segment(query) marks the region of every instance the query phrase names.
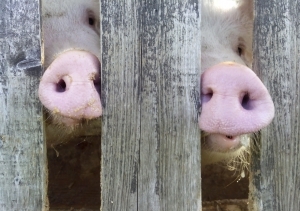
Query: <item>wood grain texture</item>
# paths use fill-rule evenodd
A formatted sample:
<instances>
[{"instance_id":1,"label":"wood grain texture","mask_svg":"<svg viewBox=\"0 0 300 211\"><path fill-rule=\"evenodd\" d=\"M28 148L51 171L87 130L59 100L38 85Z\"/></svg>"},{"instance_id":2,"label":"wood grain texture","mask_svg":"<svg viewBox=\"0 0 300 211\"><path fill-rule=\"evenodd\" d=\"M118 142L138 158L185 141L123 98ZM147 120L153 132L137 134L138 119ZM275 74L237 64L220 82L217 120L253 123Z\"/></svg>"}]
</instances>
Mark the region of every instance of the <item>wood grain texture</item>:
<instances>
[{"instance_id":1,"label":"wood grain texture","mask_svg":"<svg viewBox=\"0 0 300 211\"><path fill-rule=\"evenodd\" d=\"M201 51L200 34L200 13L201 9L198 1L188 0L177 0L163 1L158 0L154 1L143 1L142 14L142 24L143 30L141 38L142 48L142 71L141 88L142 92L141 107L141 129L139 181L138 185L139 195L139 210L193 210L200 210L201 199L200 140L200 133L197 122L199 95L200 55Z\"/></svg>"},{"instance_id":2,"label":"wood grain texture","mask_svg":"<svg viewBox=\"0 0 300 211\"><path fill-rule=\"evenodd\" d=\"M101 187L101 210L152 211L166 210L201 210L200 134L197 122L199 94L200 54L201 49L200 40L200 6L198 1L142 1L108 0L101 2L101 13L102 29L101 33L102 51L102 91L101 96L104 107L102 138Z\"/></svg>"},{"instance_id":3,"label":"wood grain texture","mask_svg":"<svg viewBox=\"0 0 300 211\"><path fill-rule=\"evenodd\" d=\"M101 42L102 62L101 79L102 83L101 94L101 98L104 109L102 120L101 157L101 210L120 211L133 211L137 210L137 184L138 180L137 175L139 163L140 119L141 112L140 105L140 52L138 16L139 2L134 0L102 0L100 3L101 17Z\"/></svg>"},{"instance_id":4,"label":"wood grain texture","mask_svg":"<svg viewBox=\"0 0 300 211\"><path fill-rule=\"evenodd\" d=\"M259 75L269 90L274 101L276 111L273 123L266 129L262 130L261 147L261 151L260 155L254 159L253 172L251 192L250 199L254 200L253 206L250 210L276 211L289 210L299 210L300 204L299 198L300 174L299 159L300 161L299 144L300 130L299 126L300 122L300 96L300 88L299 84L300 80L299 63L300 54L299 50L300 36L300 30L299 26L300 22L300 2L289 0L278 0L272 1L256 0L255 9L254 54L255 58L254 69Z\"/></svg>"},{"instance_id":5,"label":"wood grain texture","mask_svg":"<svg viewBox=\"0 0 300 211\"><path fill-rule=\"evenodd\" d=\"M45 168L46 170L42 124L42 108L39 102L37 93L40 76L42 72L41 66L40 35L40 25L39 0L26 0L14 1L4 0L0 2L0 66L0 170L0 210L28 210L28 211L45 209L46 203L46 183Z\"/></svg>"}]
</instances>

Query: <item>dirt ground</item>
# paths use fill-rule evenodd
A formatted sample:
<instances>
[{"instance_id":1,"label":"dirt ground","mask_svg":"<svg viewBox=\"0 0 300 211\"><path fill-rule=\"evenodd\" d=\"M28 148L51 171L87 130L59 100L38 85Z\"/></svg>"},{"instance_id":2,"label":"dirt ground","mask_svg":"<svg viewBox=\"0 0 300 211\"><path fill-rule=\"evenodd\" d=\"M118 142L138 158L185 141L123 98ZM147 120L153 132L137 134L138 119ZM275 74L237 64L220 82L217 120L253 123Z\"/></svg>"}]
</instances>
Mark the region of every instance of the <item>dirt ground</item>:
<instances>
[{"instance_id":1,"label":"dirt ground","mask_svg":"<svg viewBox=\"0 0 300 211\"><path fill-rule=\"evenodd\" d=\"M99 210L100 206L100 143L101 137L100 136L92 136L76 137L66 143L57 145L54 147L48 147L48 162L49 178L48 193L50 210L79 210L84 211ZM202 192L203 210L218 210L218 206L232 206L238 203L242 203L241 207L245 207L248 196L249 188L248 174L239 180L240 175L232 171L227 170L226 166L222 164L216 164L214 165L209 165L202 169ZM229 210L244 210L241 208Z\"/></svg>"},{"instance_id":2,"label":"dirt ground","mask_svg":"<svg viewBox=\"0 0 300 211\"><path fill-rule=\"evenodd\" d=\"M48 171L49 169L48 178L49 183L48 186L48 195L50 207L51 210L55 210L59 209L64 210L99 210L100 206L100 140L101 136L95 136L93 137L77 138L65 144L58 145L54 148L48 148Z\"/></svg>"}]
</instances>

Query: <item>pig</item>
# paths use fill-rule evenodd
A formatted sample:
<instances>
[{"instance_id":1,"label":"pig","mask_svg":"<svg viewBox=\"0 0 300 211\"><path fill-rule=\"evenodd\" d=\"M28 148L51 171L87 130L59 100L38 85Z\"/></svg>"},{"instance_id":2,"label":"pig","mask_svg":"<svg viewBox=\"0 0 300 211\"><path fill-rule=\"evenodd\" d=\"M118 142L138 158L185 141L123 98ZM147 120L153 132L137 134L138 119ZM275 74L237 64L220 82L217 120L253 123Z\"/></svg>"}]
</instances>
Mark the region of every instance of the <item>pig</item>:
<instances>
[{"instance_id":1,"label":"pig","mask_svg":"<svg viewBox=\"0 0 300 211\"><path fill-rule=\"evenodd\" d=\"M253 1L249 0L232 1L237 6L227 9L217 5L225 0L202 0L202 11L201 78L202 85L201 89L202 111L199 120L199 127L203 131L202 146L202 161L204 165L221 161L229 161L237 157L242 158L249 147L250 134L258 131L270 123L274 115L274 106L271 98L267 90L259 79L251 69L252 55ZM43 28L45 52L44 66L46 70L40 82L39 93L40 100L48 112L48 134L60 135L52 125L62 125L73 133L80 131L86 134L91 133L95 130L101 131L98 123L90 132L89 127L85 127L87 120L98 119L102 113L101 101L99 93L100 87L100 68L99 6L96 0L67 0L62 2L43 0ZM66 138L51 138L52 145L57 140L62 141ZM79 125L83 125L80 130L72 130Z\"/></svg>"},{"instance_id":2,"label":"pig","mask_svg":"<svg viewBox=\"0 0 300 211\"><path fill-rule=\"evenodd\" d=\"M44 63L45 71L41 79L39 86L39 98L45 108L47 118L46 123L47 144L54 145L66 141L72 135L81 133L83 135L93 134L97 130L96 135L100 130L100 118L102 111L100 96L100 39L99 2L96 0L67 0L63 1L53 0L42 0L42 13L44 45ZM96 123L88 124L96 119Z\"/></svg>"},{"instance_id":3,"label":"pig","mask_svg":"<svg viewBox=\"0 0 300 211\"><path fill-rule=\"evenodd\" d=\"M267 126L272 120L274 116L274 107L273 102L267 90L261 81L251 69L252 61L252 41L253 19L253 0L225 1L227 0L202 0L201 49L201 92L202 110L199 120L199 126L202 131L201 149L202 153L202 165L204 166L220 162L225 162L232 168L238 168L230 164L239 162L234 162L235 159L242 160L243 165L247 165L250 141L252 134ZM229 9L226 7L232 5Z\"/></svg>"},{"instance_id":4,"label":"pig","mask_svg":"<svg viewBox=\"0 0 300 211\"><path fill-rule=\"evenodd\" d=\"M99 75L100 66L99 59L100 61L99 15L99 6L97 1L84 1L68 0L63 2L51 1L43 2L43 27L45 55L45 59L44 63L46 70L41 80L39 88L39 96L42 103L53 114L55 123L63 123L68 126L72 126L77 124L83 119L92 119L100 116L102 112L101 102L99 96L99 85L100 80Z\"/></svg>"},{"instance_id":5,"label":"pig","mask_svg":"<svg viewBox=\"0 0 300 211\"><path fill-rule=\"evenodd\" d=\"M51 209L62 209L68 209L82 207L89 209L100 207L100 156L101 122L102 109L100 95L100 39L99 2L95 0L42 0L42 27L44 50L44 62L45 71L40 81L39 90L39 97L45 109L45 131L47 147L48 175L48 196Z\"/></svg>"}]
</instances>

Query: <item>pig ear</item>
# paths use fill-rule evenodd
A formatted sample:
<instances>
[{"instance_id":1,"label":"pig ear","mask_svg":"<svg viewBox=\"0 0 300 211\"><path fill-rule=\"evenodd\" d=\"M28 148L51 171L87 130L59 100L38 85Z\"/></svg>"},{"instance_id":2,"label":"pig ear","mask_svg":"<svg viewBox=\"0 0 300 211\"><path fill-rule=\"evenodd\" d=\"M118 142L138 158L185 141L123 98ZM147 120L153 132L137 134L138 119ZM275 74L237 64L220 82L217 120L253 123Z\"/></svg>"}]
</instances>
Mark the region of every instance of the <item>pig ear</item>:
<instances>
[{"instance_id":1,"label":"pig ear","mask_svg":"<svg viewBox=\"0 0 300 211\"><path fill-rule=\"evenodd\" d=\"M253 6L254 2L253 0L241 0L240 2L239 9L241 13L242 16L246 16L250 18L251 19L253 19L254 15L253 16L254 10L253 12L254 4Z\"/></svg>"}]
</instances>

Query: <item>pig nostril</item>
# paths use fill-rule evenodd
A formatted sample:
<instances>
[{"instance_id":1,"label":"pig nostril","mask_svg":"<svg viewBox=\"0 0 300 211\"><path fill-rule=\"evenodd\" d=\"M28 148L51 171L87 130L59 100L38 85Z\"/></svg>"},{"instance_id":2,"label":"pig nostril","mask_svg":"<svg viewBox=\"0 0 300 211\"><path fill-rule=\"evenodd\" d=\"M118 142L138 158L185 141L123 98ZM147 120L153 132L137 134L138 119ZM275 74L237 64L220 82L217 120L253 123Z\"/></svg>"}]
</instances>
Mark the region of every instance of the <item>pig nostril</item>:
<instances>
[{"instance_id":1,"label":"pig nostril","mask_svg":"<svg viewBox=\"0 0 300 211\"><path fill-rule=\"evenodd\" d=\"M65 81L61 79L56 85L56 91L59 92L65 92L66 90L66 85Z\"/></svg>"},{"instance_id":2,"label":"pig nostril","mask_svg":"<svg viewBox=\"0 0 300 211\"><path fill-rule=\"evenodd\" d=\"M243 98L242 101L241 105L242 105L243 108L247 110L251 110L252 108L250 102L251 102L250 97L248 93L246 93Z\"/></svg>"},{"instance_id":3,"label":"pig nostril","mask_svg":"<svg viewBox=\"0 0 300 211\"><path fill-rule=\"evenodd\" d=\"M233 136L230 136L226 135L226 139L227 138L231 140L233 139Z\"/></svg>"},{"instance_id":4,"label":"pig nostril","mask_svg":"<svg viewBox=\"0 0 300 211\"><path fill-rule=\"evenodd\" d=\"M201 101L202 103L206 103L206 102L210 101L213 96L213 92L214 91L210 90L208 92L204 94L202 93L201 97Z\"/></svg>"},{"instance_id":5,"label":"pig nostril","mask_svg":"<svg viewBox=\"0 0 300 211\"><path fill-rule=\"evenodd\" d=\"M95 22L94 18L90 17L89 20L89 25L93 26L95 23Z\"/></svg>"},{"instance_id":6,"label":"pig nostril","mask_svg":"<svg viewBox=\"0 0 300 211\"><path fill-rule=\"evenodd\" d=\"M93 81L94 83L95 88L100 95L101 87L101 82L99 77L97 78Z\"/></svg>"}]
</instances>

